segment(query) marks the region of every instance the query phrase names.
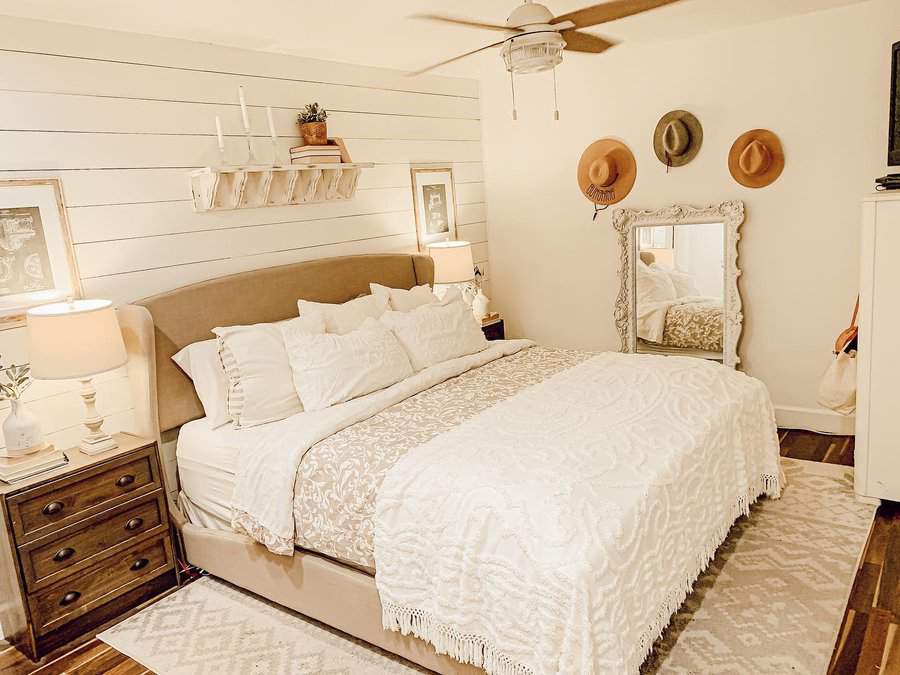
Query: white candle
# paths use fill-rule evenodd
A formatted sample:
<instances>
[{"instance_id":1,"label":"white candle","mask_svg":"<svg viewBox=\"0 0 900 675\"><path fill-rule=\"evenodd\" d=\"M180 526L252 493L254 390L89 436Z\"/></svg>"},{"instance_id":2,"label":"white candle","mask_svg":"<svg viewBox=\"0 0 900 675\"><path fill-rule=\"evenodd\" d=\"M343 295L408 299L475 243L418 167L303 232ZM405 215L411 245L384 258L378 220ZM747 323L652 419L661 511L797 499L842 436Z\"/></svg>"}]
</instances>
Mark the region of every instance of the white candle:
<instances>
[{"instance_id":1,"label":"white candle","mask_svg":"<svg viewBox=\"0 0 900 675\"><path fill-rule=\"evenodd\" d=\"M269 128L271 138L273 142L277 142L277 136L275 131L275 127L274 123L272 110L271 106L267 106L266 109L267 117Z\"/></svg>"},{"instance_id":2,"label":"white candle","mask_svg":"<svg viewBox=\"0 0 900 675\"><path fill-rule=\"evenodd\" d=\"M245 133L250 133L250 128L248 114L245 98L243 86L239 86L239 98L241 109L242 119Z\"/></svg>"},{"instance_id":3,"label":"white candle","mask_svg":"<svg viewBox=\"0 0 900 675\"><path fill-rule=\"evenodd\" d=\"M218 146L220 152L224 152L225 148L224 144L224 140L220 117L217 115L215 118L217 136L217 140Z\"/></svg>"}]
</instances>

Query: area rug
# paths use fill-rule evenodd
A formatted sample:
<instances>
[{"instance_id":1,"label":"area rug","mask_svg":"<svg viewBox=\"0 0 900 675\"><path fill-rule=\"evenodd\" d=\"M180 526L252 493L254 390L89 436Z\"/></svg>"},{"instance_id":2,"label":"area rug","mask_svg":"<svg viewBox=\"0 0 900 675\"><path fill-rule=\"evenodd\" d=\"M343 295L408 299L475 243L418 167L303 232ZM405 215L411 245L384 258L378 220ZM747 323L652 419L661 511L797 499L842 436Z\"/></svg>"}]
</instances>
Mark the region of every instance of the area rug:
<instances>
[{"instance_id":1,"label":"area rug","mask_svg":"<svg viewBox=\"0 0 900 675\"><path fill-rule=\"evenodd\" d=\"M806 461L784 459L788 485L781 500L764 500L754 507L750 516L738 521L707 571L698 579L691 593L642 669L643 673L723 674L768 673L823 674L830 657L857 564L874 515L874 508L855 501L851 469ZM187 586L98 636L101 640L161 675L264 673L276 675L425 673L407 662L216 579L204 578Z\"/></svg>"}]
</instances>

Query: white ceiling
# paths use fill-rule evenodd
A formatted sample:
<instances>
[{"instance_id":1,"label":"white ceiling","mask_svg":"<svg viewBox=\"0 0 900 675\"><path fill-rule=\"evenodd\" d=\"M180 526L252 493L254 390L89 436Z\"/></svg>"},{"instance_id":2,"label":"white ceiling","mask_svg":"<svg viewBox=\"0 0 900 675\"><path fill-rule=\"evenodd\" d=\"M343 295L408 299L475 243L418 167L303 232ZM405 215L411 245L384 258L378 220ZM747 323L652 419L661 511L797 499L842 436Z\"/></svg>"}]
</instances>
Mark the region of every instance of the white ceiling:
<instances>
[{"instance_id":1,"label":"white ceiling","mask_svg":"<svg viewBox=\"0 0 900 675\"><path fill-rule=\"evenodd\" d=\"M481 46L497 39L502 34L408 19L411 14L427 11L479 19L490 22L502 22L520 0L250 0L77 0L68 3L57 0L0 0L0 14L11 15L163 36L332 60L411 70ZM593 32L633 43L655 40L669 40L851 4L865 0L682 0L682 2L592 29ZM437 71L446 74L476 76L485 57L475 57ZM590 0L549 0L546 4L557 15L590 4ZM596 58L572 54L575 58Z\"/></svg>"}]
</instances>

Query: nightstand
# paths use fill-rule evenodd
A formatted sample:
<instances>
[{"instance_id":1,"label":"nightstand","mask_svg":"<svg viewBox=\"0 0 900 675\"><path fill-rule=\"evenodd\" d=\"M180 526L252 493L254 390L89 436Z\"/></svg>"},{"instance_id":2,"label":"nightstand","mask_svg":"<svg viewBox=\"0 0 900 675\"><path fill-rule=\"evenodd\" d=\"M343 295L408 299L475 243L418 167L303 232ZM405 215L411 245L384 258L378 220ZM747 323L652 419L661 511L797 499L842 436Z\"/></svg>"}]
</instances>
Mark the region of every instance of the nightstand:
<instances>
[{"instance_id":1,"label":"nightstand","mask_svg":"<svg viewBox=\"0 0 900 675\"><path fill-rule=\"evenodd\" d=\"M505 339L505 333L504 320L501 318L496 318L481 326L487 340L491 341L496 340L501 340Z\"/></svg>"},{"instance_id":2,"label":"nightstand","mask_svg":"<svg viewBox=\"0 0 900 675\"><path fill-rule=\"evenodd\" d=\"M176 585L175 564L162 473L156 443L130 434L114 434L118 448L90 457L75 448L65 450L70 462L65 466L13 484L0 484L0 624L19 649L35 660L61 645L66 644L134 610Z\"/></svg>"}]
</instances>

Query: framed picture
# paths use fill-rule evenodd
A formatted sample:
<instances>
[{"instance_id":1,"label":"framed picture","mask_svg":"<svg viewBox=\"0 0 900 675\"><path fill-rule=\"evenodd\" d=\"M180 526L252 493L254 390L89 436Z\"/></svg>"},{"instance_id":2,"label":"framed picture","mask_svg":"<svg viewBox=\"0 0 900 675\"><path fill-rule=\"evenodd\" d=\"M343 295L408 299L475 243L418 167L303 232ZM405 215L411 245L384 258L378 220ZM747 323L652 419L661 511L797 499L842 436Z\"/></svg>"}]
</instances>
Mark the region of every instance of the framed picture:
<instances>
[{"instance_id":1,"label":"framed picture","mask_svg":"<svg viewBox=\"0 0 900 675\"><path fill-rule=\"evenodd\" d=\"M888 166L900 166L900 42L896 42L892 48L891 93L890 106Z\"/></svg>"},{"instance_id":2,"label":"framed picture","mask_svg":"<svg viewBox=\"0 0 900 675\"><path fill-rule=\"evenodd\" d=\"M41 179L37 180L0 180L0 330L24 325L24 314L29 307L81 296L82 292L62 195L61 185L59 179Z\"/></svg>"},{"instance_id":3,"label":"framed picture","mask_svg":"<svg viewBox=\"0 0 900 675\"><path fill-rule=\"evenodd\" d=\"M455 186L451 167L447 166L441 167L430 166L426 167L412 167L411 172L411 180L413 192L417 237L419 251L424 252L429 244L437 242L456 239L456 215Z\"/></svg>"}]
</instances>

